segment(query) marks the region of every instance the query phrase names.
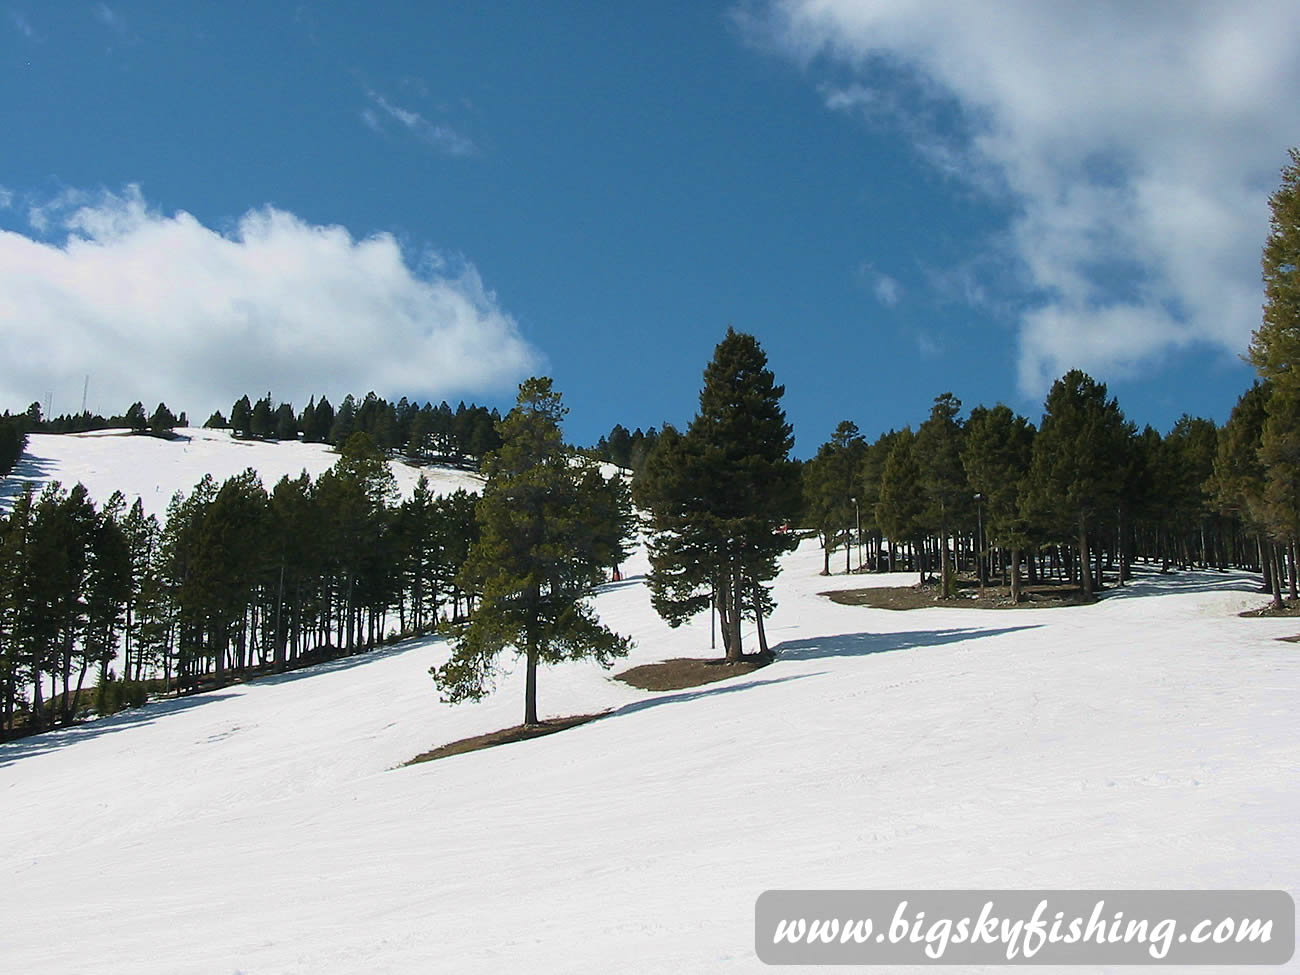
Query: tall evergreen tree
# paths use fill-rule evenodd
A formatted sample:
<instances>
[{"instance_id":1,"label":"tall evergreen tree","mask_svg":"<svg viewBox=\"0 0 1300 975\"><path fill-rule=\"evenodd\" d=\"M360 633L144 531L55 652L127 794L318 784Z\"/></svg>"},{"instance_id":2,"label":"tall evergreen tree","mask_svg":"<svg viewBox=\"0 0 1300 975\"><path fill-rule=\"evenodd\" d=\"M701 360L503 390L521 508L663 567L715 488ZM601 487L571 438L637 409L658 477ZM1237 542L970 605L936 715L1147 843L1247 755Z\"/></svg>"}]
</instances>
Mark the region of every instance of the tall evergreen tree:
<instances>
[{"instance_id":1,"label":"tall evergreen tree","mask_svg":"<svg viewBox=\"0 0 1300 975\"><path fill-rule=\"evenodd\" d=\"M275 427L270 392L257 401L252 408L249 424L249 429L253 436L264 438L273 436Z\"/></svg>"},{"instance_id":2,"label":"tall evergreen tree","mask_svg":"<svg viewBox=\"0 0 1300 975\"><path fill-rule=\"evenodd\" d=\"M1265 295L1262 325L1254 333L1250 349L1251 360L1263 378L1282 386L1300 386L1300 147L1289 149L1290 164L1283 168L1281 185L1270 197L1270 231L1263 250L1262 267Z\"/></svg>"},{"instance_id":3,"label":"tall evergreen tree","mask_svg":"<svg viewBox=\"0 0 1300 975\"><path fill-rule=\"evenodd\" d=\"M1265 486L1265 470L1260 454L1263 430L1268 417L1268 403L1272 390L1271 382L1257 382L1240 396L1218 438L1211 482L1211 493L1221 511L1240 518L1248 531L1257 536L1262 568L1267 565L1263 551L1263 536L1268 520L1264 502Z\"/></svg>"},{"instance_id":4,"label":"tall evergreen tree","mask_svg":"<svg viewBox=\"0 0 1300 975\"><path fill-rule=\"evenodd\" d=\"M327 441L337 446L343 446L357 429L356 417L357 409L354 397L347 393L332 418L333 422L329 429ZM322 409L318 408L318 416ZM326 404L322 400L322 407Z\"/></svg>"},{"instance_id":5,"label":"tall evergreen tree","mask_svg":"<svg viewBox=\"0 0 1300 975\"><path fill-rule=\"evenodd\" d=\"M178 424L178 419L164 403L160 402L148 421L150 430L156 433L163 433L173 430Z\"/></svg>"},{"instance_id":6,"label":"tall evergreen tree","mask_svg":"<svg viewBox=\"0 0 1300 975\"><path fill-rule=\"evenodd\" d=\"M1000 404L990 409L980 406L972 410L966 426L962 458L971 489L981 497L983 522L988 540L1010 550L1011 594L1014 603L1021 599L1020 555L1031 541L1030 530L1021 513L1020 503L1025 475L1031 463L1035 428L1025 417L1014 414L1007 406Z\"/></svg>"},{"instance_id":7,"label":"tall evergreen tree","mask_svg":"<svg viewBox=\"0 0 1300 975\"><path fill-rule=\"evenodd\" d=\"M845 420L840 422L830 440L822 445L813 459L803 466L803 487L804 513L818 529L823 549L823 575L830 575L830 551L841 540L845 546L845 573L849 572L852 546L850 540L856 522L860 469L866 453L866 445L853 421Z\"/></svg>"},{"instance_id":8,"label":"tall evergreen tree","mask_svg":"<svg viewBox=\"0 0 1300 975\"><path fill-rule=\"evenodd\" d=\"M926 507L922 486L922 473L915 455L915 434L906 426L894 439L883 468L875 516L885 537L889 538L891 570L899 543L911 543L915 557L915 567L923 584L926 579L926 568L923 543L926 531Z\"/></svg>"},{"instance_id":9,"label":"tall evergreen tree","mask_svg":"<svg viewBox=\"0 0 1300 975\"><path fill-rule=\"evenodd\" d=\"M927 502L926 520L931 531L937 534L939 540L943 596L949 597L955 594L954 570L951 564L949 542L950 532L970 508L971 493L961 459L963 428L958 418L962 402L950 393L944 393L935 399L929 418L919 428L914 446L914 454L921 473L921 486Z\"/></svg>"},{"instance_id":10,"label":"tall evergreen tree","mask_svg":"<svg viewBox=\"0 0 1300 975\"><path fill-rule=\"evenodd\" d=\"M236 435L246 436L251 432L252 410L252 405L247 395L244 395L232 405L229 422L231 428Z\"/></svg>"},{"instance_id":11,"label":"tall evergreen tree","mask_svg":"<svg viewBox=\"0 0 1300 975\"><path fill-rule=\"evenodd\" d=\"M765 584L778 574L778 557L798 544L794 533L781 531L797 513L801 501L798 467L788 458L794 437L779 403L785 387L778 385L756 338L730 328L705 371L699 411L684 436L665 431L637 484L641 506L647 511L651 572L648 580L655 608L670 625L678 625L708 606L712 600L720 616L726 659L739 660L742 655L741 624L745 617L756 621L761 654L767 651L762 619L774 608Z\"/></svg>"},{"instance_id":12,"label":"tall evergreen tree","mask_svg":"<svg viewBox=\"0 0 1300 975\"><path fill-rule=\"evenodd\" d=\"M298 432L297 422L291 403L282 403L276 409L272 417L273 436L278 440L296 440Z\"/></svg>"},{"instance_id":13,"label":"tall evergreen tree","mask_svg":"<svg viewBox=\"0 0 1300 975\"><path fill-rule=\"evenodd\" d=\"M130 406L124 415L125 425L139 434L149 427L149 422L142 403L138 401Z\"/></svg>"},{"instance_id":14,"label":"tall evergreen tree","mask_svg":"<svg viewBox=\"0 0 1300 975\"><path fill-rule=\"evenodd\" d=\"M1129 430L1115 398L1107 398L1107 387L1077 369L1055 381L1046 399L1041 427L1035 440L1030 475L1032 505L1053 519L1053 527L1064 534L1073 531L1078 542L1080 574L1084 599L1090 600L1101 580L1094 581L1091 564L1090 533L1115 507L1123 483L1125 450Z\"/></svg>"},{"instance_id":15,"label":"tall evergreen tree","mask_svg":"<svg viewBox=\"0 0 1300 975\"><path fill-rule=\"evenodd\" d=\"M27 434L19 420L12 418L0 418L0 476L8 475L16 465L27 445Z\"/></svg>"},{"instance_id":16,"label":"tall evergreen tree","mask_svg":"<svg viewBox=\"0 0 1300 975\"><path fill-rule=\"evenodd\" d=\"M502 447L485 461L487 480L477 513L482 532L462 573L479 596L479 604L467 623L452 629L453 654L447 664L430 672L446 700L478 699L486 692L494 674L496 657L508 646L523 655L526 667L524 724L537 725L537 664L589 656L606 666L629 650L629 643L599 622L586 601L610 567L622 560L631 530L631 513L621 481L606 481L594 466L584 465L563 443L560 426L565 410L549 379L532 378L521 385L516 406L501 424Z\"/></svg>"}]
</instances>

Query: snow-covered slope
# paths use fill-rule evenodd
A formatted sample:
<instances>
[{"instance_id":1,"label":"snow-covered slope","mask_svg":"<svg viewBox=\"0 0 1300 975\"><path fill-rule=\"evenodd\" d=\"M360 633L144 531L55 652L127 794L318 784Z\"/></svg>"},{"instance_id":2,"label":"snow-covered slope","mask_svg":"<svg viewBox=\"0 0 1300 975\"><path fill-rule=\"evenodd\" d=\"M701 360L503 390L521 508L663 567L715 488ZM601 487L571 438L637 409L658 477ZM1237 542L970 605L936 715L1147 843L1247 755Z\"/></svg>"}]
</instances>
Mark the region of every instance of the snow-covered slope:
<instances>
[{"instance_id":1,"label":"snow-covered slope","mask_svg":"<svg viewBox=\"0 0 1300 975\"><path fill-rule=\"evenodd\" d=\"M33 434L12 478L5 481L2 492L7 504L23 481L46 482L55 479L68 489L80 480L99 505L108 500L114 490L121 490L130 505L139 496L147 512L162 517L175 491L189 492L205 473L211 473L218 484L250 467L258 471L268 492L282 476L296 477L305 469L314 481L338 459L326 445L295 442L269 442L235 439L228 431L191 428L178 430L176 440L131 435L128 431L102 431L78 435ZM445 468L419 468L395 460L390 463L402 495L409 496L423 471L435 493L449 493L461 487L477 492L482 481L473 473Z\"/></svg>"},{"instance_id":2,"label":"snow-covered slope","mask_svg":"<svg viewBox=\"0 0 1300 975\"><path fill-rule=\"evenodd\" d=\"M1091 607L1003 611L935 609L899 613L833 604L816 592L862 579L819 579L820 553L811 545L788 557L768 635L781 658L767 669L695 690L654 694L631 690L589 663L546 668L540 676L540 709L550 715L613 709L609 717L550 737L401 769L398 763L435 744L519 722L523 675L510 672L488 701L453 708L438 703L426 670L447 655L439 640L426 640L250 685L146 708L72 730L0 746L0 957L5 971L163 973L765 971L753 953L753 901L766 888L1300 888L1300 651L1274 638L1297 632L1298 621L1238 619L1234 612L1262 601L1244 576L1190 573L1146 580ZM639 642L630 663L708 652L708 619L672 632L654 617L642 579L632 578L599 595L602 618ZM911 582L898 575L867 580L880 585Z\"/></svg>"}]
</instances>

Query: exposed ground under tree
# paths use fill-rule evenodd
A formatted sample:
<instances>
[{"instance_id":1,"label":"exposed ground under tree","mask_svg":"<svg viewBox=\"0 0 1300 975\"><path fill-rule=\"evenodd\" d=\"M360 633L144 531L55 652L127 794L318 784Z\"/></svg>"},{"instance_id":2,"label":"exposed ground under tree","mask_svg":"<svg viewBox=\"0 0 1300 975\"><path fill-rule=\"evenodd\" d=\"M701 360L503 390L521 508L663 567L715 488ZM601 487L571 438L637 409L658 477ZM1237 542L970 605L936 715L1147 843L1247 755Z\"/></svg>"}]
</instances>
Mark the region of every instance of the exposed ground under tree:
<instances>
[{"instance_id":1,"label":"exposed ground under tree","mask_svg":"<svg viewBox=\"0 0 1300 975\"><path fill-rule=\"evenodd\" d=\"M937 581L905 587L878 587L827 592L820 594L839 604L898 610L940 607L988 609L1035 608L1081 605L1085 600L1078 584L1052 582L1022 583L1022 600L1019 604L1012 602L1009 586L987 585L982 595L975 579L962 578L957 581L957 594L949 598L943 596L941 584Z\"/></svg>"},{"instance_id":2,"label":"exposed ground under tree","mask_svg":"<svg viewBox=\"0 0 1300 975\"><path fill-rule=\"evenodd\" d=\"M416 756L403 765L411 765L496 746L545 736L587 723L610 713L604 711L596 713L545 719L534 725L519 725L447 743Z\"/></svg>"},{"instance_id":3,"label":"exposed ground under tree","mask_svg":"<svg viewBox=\"0 0 1300 975\"><path fill-rule=\"evenodd\" d=\"M634 667L615 675L617 679L643 690L654 691L678 690L699 686L752 672L770 663L772 658L759 655L746 655L736 662L718 658L705 659L680 658Z\"/></svg>"}]
</instances>

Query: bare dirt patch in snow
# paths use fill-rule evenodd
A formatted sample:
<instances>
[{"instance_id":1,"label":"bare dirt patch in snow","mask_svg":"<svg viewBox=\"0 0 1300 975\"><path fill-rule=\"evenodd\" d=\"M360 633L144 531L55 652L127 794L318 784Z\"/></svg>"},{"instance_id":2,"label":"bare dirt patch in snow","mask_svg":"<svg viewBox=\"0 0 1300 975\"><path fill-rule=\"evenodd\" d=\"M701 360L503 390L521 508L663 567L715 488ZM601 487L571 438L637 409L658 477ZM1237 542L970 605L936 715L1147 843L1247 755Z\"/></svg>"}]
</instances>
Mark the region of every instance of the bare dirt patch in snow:
<instances>
[{"instance_id":1,"label":"bare dirt patch in snow","mask_svg":"<svg viewBox=\"0 0 1300 975\"><path fill-rule=\"evenodd\" d=\"M422 753L403 765L411 765L514 742L550 735L591 721L610 713L604 711L595 713L546 719L535 725L520 725L451 742Z\"/></svg>"},{"instance_id":2,"label":"bare dirt patch in snow","mask_svg":"<svg viewBox=\"0 0 1300 975\"><path fill-rule=\"evenodd\" d=\"M953 597L943 598L941 585L937 582L905 587L885 587L832 591L819 594L839 604L896 610L905 610L940 607L988 609L1029 608L1044 608L1082 605L1084 601L1078 585L1051 582L1025 583L1022 587L1022 603L1012 603L1009 586L989 585L981 595L976 580L963 578L958 581L958 591Z\"/></svg>"},{"instance_id":3,"label":"bare dirt patch in snow","mask_svg":"<svg viewBox=\"0 0 1300 975\"><path fill-rule=\"evenodd\" d=\"M771 662L771 658L755 655L745 657L738 661L714 659L677 658L661 662L634 667L614 676L618 679L642 690L653 691L666 691L690 688L753 672Z\"/></svg>"},{"instance_id":4,"label":"bare dirt patch in snow","mask_svg":"<svg viewBox=\"0 0 1300 975\"><path fill-rule=\"evenodd\" d=\"M1271 602L1262 607L1241 612L1237 615L1244 618L1293 617L1300 617L1300 600L1284 599L1282 609L1276 609L1272 606Z\"/></svg>"}]
</instances>

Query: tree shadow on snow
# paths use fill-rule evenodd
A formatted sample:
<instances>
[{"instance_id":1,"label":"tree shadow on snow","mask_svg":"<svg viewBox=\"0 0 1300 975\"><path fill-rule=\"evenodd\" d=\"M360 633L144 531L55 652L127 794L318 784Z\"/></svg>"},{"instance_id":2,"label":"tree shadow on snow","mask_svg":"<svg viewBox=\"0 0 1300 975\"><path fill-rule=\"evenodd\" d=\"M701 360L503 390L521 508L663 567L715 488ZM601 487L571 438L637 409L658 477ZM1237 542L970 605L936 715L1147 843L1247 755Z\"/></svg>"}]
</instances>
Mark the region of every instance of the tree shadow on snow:
<instances>
[{"instance_id":1,"label":"tree shadow on snow","mask_svg":"<svg viewBox=\"0 0 1300 975\"><path fill-rule=\"evenodd\" d=\"M24 491L28 482L32 482L34 492L38 494L46 482L51 479L55 464L52 460L24 452L10 473L0 480L0 510L10 511L14 502ZM73 485L64 485L65 488Z\"/></svg>"},{"instance_id":2,"label":"tree shadow on snow","mask_svg":"<svg viewBox=\"0 0 1300 975\"><path fill-rule=\"evenodd\" d=\"M640 586L644 583L645 577L644 573L630 576L625 576L621 580L609 582L599 585L595 590L596 594L601 594L620 590L633 587Z\"/></svg>"},{"instance_id":3,"label":"tree shadow on snow","mask_svg":"<svg viewBox=\"0 0 1300 975\"><path fill-rule=\"evenodd\" d=\"M915 649L968 641L1031 629L1039 628L1042 623L991 629L969 628L955 628L935 630L869 633L838 634L782 643L773 649L777 661L816 659L830 657L848 657Z\"/></svg>"},{"instance_id":4,"label":"tree shadow on snow","mask_svg":"<svg viewBox=\"0 0 1300 975\"><path fill-rule=\"evenodd\" d=\"M280 674L260 675L247 681L251 685L277 685L291 683L304 679L349 670L355 667L390 658L442 639L435 634L413 637L389 646L363 650Z\"/></svg>"},{"instance_id":5,"label":"tree shadow on snow","mask_svg":"<svg viewBox=\"0 0 1300 975\"><path fill-rule=\"evenodd\" d=\"M710 687L706 689L668 693L661 693L652 698L627 704L611 712L600 720L605 720L664 705L680 703L772 685L819 676L824 672L791 675L786 677L750 680L741 683Z\"/></svg>"},{"instance_id":6,"label":"tree shadow on snow","mask_svg":"<svg viewBox=\"0 0 1300 975\"><path fill-rule=\"evenodd\" d=\"M137 726L150 724L157 720L210 703L230 698L237 695L213 692L179 698L150 702L140 707L68 727L61 728L0 744L0 769L25 758L57 750L77 743Z\"/></svg>"},{"instance_id":7,"label":"tree shadow on snow","mask_svg":"<svg viewBox=\"0 0 1300 975\"><path fill-rule=\"evenodd\" d=\"M1247 574L1239 571L1221 572L1210 570L1175 570L1165 573L1154 570L1137 568L1132 577L1121 588L1108 581L1108 588L1099 594L1103 600L1125 599L1143 596L1160 596L1193 593L1226 592L1241 592L1261 594L1261 576Z\"/></svg>"}]
</instances>

